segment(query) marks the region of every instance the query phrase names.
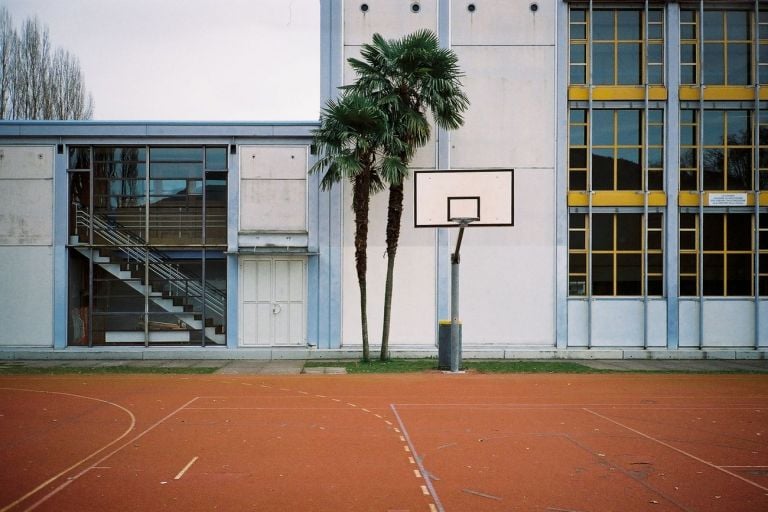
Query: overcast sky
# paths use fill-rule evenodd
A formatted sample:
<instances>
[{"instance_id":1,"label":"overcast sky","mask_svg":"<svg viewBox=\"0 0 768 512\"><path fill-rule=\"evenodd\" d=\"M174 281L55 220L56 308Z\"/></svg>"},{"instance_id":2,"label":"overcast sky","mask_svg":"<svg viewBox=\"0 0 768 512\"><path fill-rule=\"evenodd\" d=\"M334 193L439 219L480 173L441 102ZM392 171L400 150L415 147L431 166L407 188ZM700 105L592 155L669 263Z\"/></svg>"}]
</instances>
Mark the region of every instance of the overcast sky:
<instances>
[{"instance_id":1,"label":"overcast sky","mask_svg":"<svg viewBox=\"0 0 768 512\"><path fill-rule=\"evenodd\" d=\"M101 120L258 120L313 120L319 118L319 0L0 0L8 8L17 29L24 18L36 16L49 28L52 45L67 49L79 58L87 86L93 94L95 102L94 118Z\"/></svg>"}]
</instances>

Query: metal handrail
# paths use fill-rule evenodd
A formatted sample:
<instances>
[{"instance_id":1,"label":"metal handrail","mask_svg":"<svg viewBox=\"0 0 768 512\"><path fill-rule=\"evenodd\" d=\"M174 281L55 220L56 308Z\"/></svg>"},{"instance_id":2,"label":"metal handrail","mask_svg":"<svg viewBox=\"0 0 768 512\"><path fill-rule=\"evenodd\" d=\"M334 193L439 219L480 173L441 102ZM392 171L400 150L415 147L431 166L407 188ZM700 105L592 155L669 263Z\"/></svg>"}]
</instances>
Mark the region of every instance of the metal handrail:
<instances>
[{"instance_id":1,"label":"metal handrail","mask_svg":"<svg viewBox=\"0 0 768 512\"><path fill-rule=\"evenodd\" d=\"M109 243L122 251L131 259L149 264L150 271L166 282L171 293L204 303L205 307L223 320L226 315L226 296L225 292L212 285L207 284L203 286L201 277L183 272L175 265L169 257L160 251L148 245L141 237L125 231L122 225L96 214L92 215L79 204L75 203L76 225L88 229L92 219L94 232ZM197 298L203 297L202 302ZM185 283L180 286L179 282Z\"/></svg>"}]
</instances>

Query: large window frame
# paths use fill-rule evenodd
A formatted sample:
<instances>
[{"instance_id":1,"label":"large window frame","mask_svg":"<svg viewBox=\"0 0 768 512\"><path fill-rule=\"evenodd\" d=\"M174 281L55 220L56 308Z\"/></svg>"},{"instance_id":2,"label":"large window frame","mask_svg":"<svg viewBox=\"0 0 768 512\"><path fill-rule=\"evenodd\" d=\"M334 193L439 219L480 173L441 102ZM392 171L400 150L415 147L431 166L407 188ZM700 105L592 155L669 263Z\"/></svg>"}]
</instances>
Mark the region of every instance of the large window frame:
<instances>
[{"instance_id":1,"label":"large window frame","mask_svg":"<svg viewBox=\"0 0 768 512\"><path fill-rule=\"evenodd\" d=\"M591 215L583 209L572 209L569 215L569 294L570 298L601 297L660 297L664 295L664 261L663 212L649 210L647 218L640 210L618 211L611 209L595 209Z\"/></svg>"}]
</instances>

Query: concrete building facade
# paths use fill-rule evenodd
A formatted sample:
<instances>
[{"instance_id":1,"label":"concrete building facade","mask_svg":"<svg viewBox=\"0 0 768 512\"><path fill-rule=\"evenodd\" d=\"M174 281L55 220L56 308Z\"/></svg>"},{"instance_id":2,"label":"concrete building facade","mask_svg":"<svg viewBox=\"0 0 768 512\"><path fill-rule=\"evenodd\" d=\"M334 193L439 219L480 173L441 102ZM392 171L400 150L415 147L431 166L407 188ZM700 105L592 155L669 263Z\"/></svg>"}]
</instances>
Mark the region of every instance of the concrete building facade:
<instances>
[{"instance_id":1,"label":"concrete building facade","mask_svg":"<svg viewBox=\"0 0 768 512\"><path fill-rule=\"evenodd\" d=\"M324 102L356 77L346 63L377 32L392 38L426 27L457 53L470 106L463 127L451 133L439 130L415 158L412 169L515 169L514 227L468 229L462 248L462 318L465 355L494 357L763 357L768 343L768 127L768 4L758 1L691 1L325 0L321 2L321 89ZM350 190L345 184L324 192L308 170L315 160L310 133L317 123L220 123L4 122L0 124L0 262L0 292L9 305L2 312L1 354L17 354L33 349L59 354L121 350L144 354L185 347L209 357L289 357L357 355L361 343ZM408 186L395 276L391 339L393 354L435 355L438 321L450 317L450 258L456 230L413 228L413 186ZM369 246L369 324L374 345L380 337L384 293L386 192L372 200Z\"/></svg>"}]
</instances>

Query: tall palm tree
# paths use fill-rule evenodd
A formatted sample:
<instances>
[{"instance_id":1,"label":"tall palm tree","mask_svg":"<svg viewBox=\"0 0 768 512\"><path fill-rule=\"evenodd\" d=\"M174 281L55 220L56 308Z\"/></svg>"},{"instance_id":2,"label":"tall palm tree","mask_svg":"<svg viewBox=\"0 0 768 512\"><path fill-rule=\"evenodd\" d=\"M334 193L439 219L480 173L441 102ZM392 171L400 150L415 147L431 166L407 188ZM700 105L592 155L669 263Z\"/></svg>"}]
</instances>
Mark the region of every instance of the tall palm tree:
<instances>
[{"instance_id":1,"label":"tall palm tree","mask_svg":"<svg viewBox=\"0 0 768 512\"><path fill-rule=\"evenodd\" d=\"M389 130L386 115L372 99L347 90L337 101L330 100L321 113L319 128L314 131L314 140L320 159L310 168L310 173L325 171L320 185L325 191L342 180L351 180L353 189L353 201L352 206L355 216L355 260L360 296L363 359L366 363L370 360L367 313L367 245L370 196L375 192L384 189L380 174L389 175L403 172L404 165L398 156L382 154L382 146L397 147L402 146Z\"/></svg>"},{"instance_id":2,"label":"tall palm tree","mask_svg":"<svg viewBox=\"0 0 768 512\"><path fill-rule=\"evenodd\" d=\"M384 149L397 157L405 164L402 173L382 175L389 187L388 213L386 233L387 263L383 327L380 359L388 359L388 345L390 328L394 265L400 234L405 181L408 177L407 166L417 149L428 142L431 134L427 114L431 116L437 126L450 131L463 125L463 113L470 104L463 90L457 56L451 49L441 48L437 36L429 30L421 30L399 39L387 40L379 34L374 34L371 44L362 45L361 59L348 59L358 78L348 89L374 99L386 113L390 129L403 144L400 148L391 146Z\"/></svg>"}]
</instances>

